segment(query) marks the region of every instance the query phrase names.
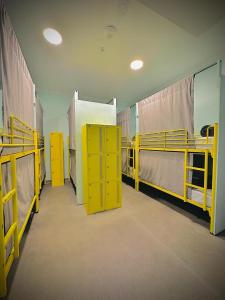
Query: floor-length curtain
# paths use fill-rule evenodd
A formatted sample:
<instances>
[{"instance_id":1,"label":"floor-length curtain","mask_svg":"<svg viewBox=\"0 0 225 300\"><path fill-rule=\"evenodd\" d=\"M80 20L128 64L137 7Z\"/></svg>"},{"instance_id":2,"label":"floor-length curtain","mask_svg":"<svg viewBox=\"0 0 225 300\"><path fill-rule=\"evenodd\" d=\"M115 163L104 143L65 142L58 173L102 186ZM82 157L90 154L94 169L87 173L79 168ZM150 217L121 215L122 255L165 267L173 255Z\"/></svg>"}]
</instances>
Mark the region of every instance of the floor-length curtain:
<instances>
[{"instance_id":1,"label":"floor-length curtain","mask_svg":"<svg viewBox=\"0 0 225 300\"><path fill-rule=\"evenodd\" d=\"M118 113L117 114L117 125L121 126L122 128L122 137L128 137L129 139L130 135L130 107L127 108L127 109Z\"/></svg>"},{"instance_id":2,"label":"floor-length curtain","mask_svg":"<svg viewBox=\"0 0 225 300\"><path fill-rule=\"evenodd\" d=\"M193 76L182 80L143 100L138 103L139 125L139 131L140 133L179 129L187 129L190 136L193 132ZM155 151L141 151L140 156L140 178L149 182L177 193L183 196L183 176L184 172L183 159L184 161L183 153L179 153Z\"/></svg>"},{"instance_id":3,"label":"floor-length curtain","mask_svg":"<svg viewBox=\"0 0 225 300\"><path fill-rule=\"evenodd\" d=\"M35 115L36 121L36 128L39 132L41 137L43 137L44 133L43 132L43 108L40 102L40 101L36 96L35 103L35 111L36 117Z\"/></svg>"},{"instance_id":4,"label":"floor-length curtain","mask_svg":"<svg viewBox=\"0 0 225 300\"><path fill-rule=\"evenodd\" d=\"M130 107L125 110L118 113L117 114L117 125L121 126L122 130L122 137L124 137L128 139L130 139L130 121L131 116ZM126 149L122 149L122 172L126 173L127 159L128 159L127 156Z\"/></svg>"},{"instance_id":5,"label":"floor-length curtain","mask_svg":"<svg viewBox=\"0 0 225 300\"><path fill-rule=\"evenodd\" d=\"M2 78L3 100L3 112L4 130L9 130L9 118L11 114L15 115L33 127L34 125L33 103L34 93L32 80L13 28L5 8L4 1L0 0L0 13L1 17L0 22L1 52L1 68ZM32 154L23 158L17 160L17 185L18 197L19 219L19 229L24 221L31 201L34 195L34 159ZM10 180L10 165L8 164L3 166L3 181L5 192L10 189L11 185ZM5 207L5 224L6 230L10 226L11 220L11 206L9 202ZM5 148L2 154L11 153L20 150L20 149ZM17 140L17 142L22 142L21 140Z\"/></svg>"}]
</instances>

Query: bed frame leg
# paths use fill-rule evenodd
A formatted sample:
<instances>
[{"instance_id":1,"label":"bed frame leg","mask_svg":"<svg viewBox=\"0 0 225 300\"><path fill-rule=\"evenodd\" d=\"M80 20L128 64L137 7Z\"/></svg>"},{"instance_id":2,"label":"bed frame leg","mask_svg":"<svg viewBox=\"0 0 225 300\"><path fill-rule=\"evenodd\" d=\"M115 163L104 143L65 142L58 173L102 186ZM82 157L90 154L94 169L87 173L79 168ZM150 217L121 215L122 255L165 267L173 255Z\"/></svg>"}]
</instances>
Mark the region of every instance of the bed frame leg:
<instances>
[{"instance_id":1,"label":"bed frame leg","mask_svg":"<svg viewBox=\"0 0 225 300\"><path fill-rule=\"evenodd\" d=\"M39 184L40 170L39 165L40 167L39 159L40 161L39 157L38 140L38 132L36 131L34 131L34 136L35 154L35 162L34 166L35 180L35 194L36 198L35 205L35 213L38 213L39 211L39 191L40 193Z\"/></svg>"},{"instance_id":2,"label":"bed frame leg","mask_svg":"<svg viewBox=\"0 0 225 300\"><path fill-rule=\"evenodd\" d=\"M139 190L139 181L137 179L135 182L135 188L138 193Z\"/></svg>"},{"instance_id":3,"label":"bed frame leg","mask_svg":"<svg viewBox=\"0 0 225 300\"><path fill-rule=\"evenodd\" d=\"M4 237L4 220L3 205L2 182L2 165L0 162L0 298L5 296L7 292L6 282L5 265L5 256Z\"/></svg>"}]
</instances>

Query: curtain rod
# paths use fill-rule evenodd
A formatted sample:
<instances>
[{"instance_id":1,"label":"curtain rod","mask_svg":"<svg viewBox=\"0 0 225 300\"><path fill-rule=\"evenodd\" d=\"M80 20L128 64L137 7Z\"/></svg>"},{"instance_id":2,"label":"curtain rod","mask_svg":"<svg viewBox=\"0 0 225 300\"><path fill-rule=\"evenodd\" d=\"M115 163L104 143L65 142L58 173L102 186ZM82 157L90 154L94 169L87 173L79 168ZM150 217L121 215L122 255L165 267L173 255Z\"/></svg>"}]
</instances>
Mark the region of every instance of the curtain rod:
<instances>
[{"instance_id":1,"label":"curtain rod","mask_svg":"<svg viewBox=\"0 0 225 300\"><path fill-rule=\"evenodd\" d=\"M212 67L216 65L217 65L218 62L216 62L212 64L206 67L205 67L197 72L193 74L195 75L194 76Z\"/></svg>"}]
</instances>

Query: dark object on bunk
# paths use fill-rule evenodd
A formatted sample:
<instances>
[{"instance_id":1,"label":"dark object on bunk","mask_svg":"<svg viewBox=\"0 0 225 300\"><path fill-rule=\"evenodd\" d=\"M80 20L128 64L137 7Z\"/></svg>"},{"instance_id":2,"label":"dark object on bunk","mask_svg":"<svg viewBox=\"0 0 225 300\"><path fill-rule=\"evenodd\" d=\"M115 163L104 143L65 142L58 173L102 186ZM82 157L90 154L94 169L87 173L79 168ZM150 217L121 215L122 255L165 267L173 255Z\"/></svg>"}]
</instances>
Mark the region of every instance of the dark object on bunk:
<instances>
[{"instance_id":1,"label":"dark object on bunk","mask_svg":"<svg viewBox=\"0 0 225 300\"><path fill-rule=\"evenodd\" d=\"M203 126L200 132L200 133L202 137L206 137L207 135L207 128L208 130L208 135L209 137L213 137L214 135L214 127L213 127L210 125L207 125Z\"/></svg>"},{"instance_id":2,"label":"dark object on bunk","mask_svg":"<svg viewBox=\"0 0 225 300\"><path fill-rule=\"evenodd\" d=\"M192 184L202 187L204 187L204 172L201 171L193 170L192 177ZM205 157L203 153L194 153L193 156L193 167L202 168L204 168L204 163ZM208 182L207 187L208 189L212 189L212 169L213 161L211 155L209 155L208 158Z\"/></svg>"}]
</instances>

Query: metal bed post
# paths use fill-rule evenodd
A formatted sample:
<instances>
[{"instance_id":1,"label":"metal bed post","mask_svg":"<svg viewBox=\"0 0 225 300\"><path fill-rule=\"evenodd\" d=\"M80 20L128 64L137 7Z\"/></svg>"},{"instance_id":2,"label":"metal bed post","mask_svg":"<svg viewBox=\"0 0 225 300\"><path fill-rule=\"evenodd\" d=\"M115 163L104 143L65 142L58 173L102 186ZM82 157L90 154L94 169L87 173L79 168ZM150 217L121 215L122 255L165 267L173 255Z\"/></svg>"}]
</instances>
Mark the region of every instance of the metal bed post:
<instances>
[{"instance_id":1,"label":"metal bed post","mask_svg":"<svg viewBox=\"0 0 225 300\"><path fill-rule=\"evenodd\" d=\"M135 187L136 191L139 191L139 142L140 142L139 140L140 138L138 134L136 134L135 143Z\"/></svg>"},{"instance_id":2,"label":"metal bed post","mask_svg":"<svg viewBox=\"0 0 225 300\"><path fill-rule=\"evenodd\" d=\"M43 144L44 149L43 151L44 159L45 171L44 184L46 180L46 138L47 137L43 136L43 140L44 146Z\"/></svg>"},{"instance_id":3,"label":"metal bed post","mask_svg":"<svg viewBox=\"0 0 225 300\"><path fill-rule=\"evenodd\" d=\"M6 283L5 264L5 256L4 237L5 233L4 232L4 213L3 202L2 183L2 165L0 162L0 297L4 297L6 294L7 290Z\"/></svg>"},{"instance_id":4,"label":"metal bed post","mask_svg":"<svg viewBox=\"0 0 225 300\"><path fill-rule=\"evenodd\" d=\"M39 149L38 151L39 161L39 195L41 191L42 181L42 173L41 158L41 151L43 150Z\"/></svg>"},{"instance_id":5,"label":"metal bed post","mask_svg":"<svg viewBox=\"0 0 225 300\"><path fill-rule=\"evenodd\" d=\"M187 180L188 164L188 151L189 150L185 149L184 156L184 202L187 202Z\"/></svg>"},{"instance_id":6,"label":"metal bed post","mask_svg":"<svg viewBox=\"0 0 225 300\"><path fill-rule=\"evenodd\" d=\"M36 198L35 203L35 212L37 213L39 210L39 172L40 174L39 165L39 157L38 140L38 134L36 130L34 130L34 145L35 149L34 154L34 169L35 177L35 194Z\"/></svg>"},{"instance_id":7,"label":"metal bed post","mask_svg":"<svg viewBox=\"0 0 225 300\"><path fill-rule=\"evenodd\" d=\"M38 147L38 153L39 159L41 156L42 140L39 132L37 132L37 137L38 141L37 145L38 143L37 149ZM39 160L39 167L38 165L39 169L39 178L38 176L39 182L39 192L40 194L41 186L41 160L40 158Z\"/></svg>"},{"instance_id":8,"label":"metal bed post","mask_svg":"<svg viewBox=\"0 0 225 300\"><path fill-rule=\"evenodd\" d=\"M208 180L208 150L205 150L204 156L205 154L204 161L204 188L203 205L203 211L206 211L207 207L207 196ZM207 139L208 141L208 136Z\"/></svg>"},{"instance_id":9,"label":"metal bed post","mask_svg":"<svg viewBox=\"0 0 225 300\"><path fill-rule=\"evenodd\" d=\"M214 126L214 139L212 151L213 164L212 177L212 199L210 217L210 233L214 234L215 220L215 205L216 187L217 168L217 159L218 141L218 123L215 123Z\"/></svg>"},{"instance_id":10,"label":"metal bed post","mask_svg":"<svg viewBox=\"0 0 225 300\"><path fill-rule=\"evenodd\" d=\"M12 155L11 158L11 174L12 186L12 190L16 190L15 191L12 197L13 216L13 223L16 224L16 227L14 231L14 256L15 258L19 257L19 241L18 230L19 232L18 225L18 204L17 193L17 189L16 170L16 160L15 155Z\"/></svg>"},{"instance_id":11,"label":"metal bed post","mask_svg":"<svg viewBox=\"0 0 225 300\"><path fill-rule=\"evenodd\" d=\"M68 150L68 176L70 180L70 138L69 135L67 140Z\"/></svg>"}]
</instances>

